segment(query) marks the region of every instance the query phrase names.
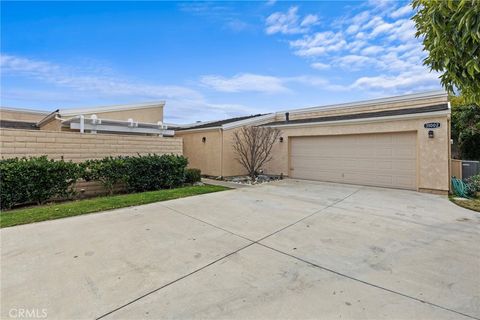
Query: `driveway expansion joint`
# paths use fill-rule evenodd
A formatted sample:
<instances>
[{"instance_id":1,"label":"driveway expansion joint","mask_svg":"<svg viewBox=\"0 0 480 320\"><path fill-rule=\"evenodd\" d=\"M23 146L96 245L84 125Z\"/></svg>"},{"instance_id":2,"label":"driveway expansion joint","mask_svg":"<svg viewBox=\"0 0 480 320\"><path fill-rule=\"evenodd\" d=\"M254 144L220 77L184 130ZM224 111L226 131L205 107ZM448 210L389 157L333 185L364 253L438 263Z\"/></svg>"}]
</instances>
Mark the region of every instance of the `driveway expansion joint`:
<instances>
[{"instance_id":1,"label":"driveway expansion joint","mask_svg":"<svg viewBox=\"0 0 480 320\"><path fill-rule=\"evenodd\" d=\"M337 201L330 205L324 207L300 219L295 222L288 225L258 240L252 240L215 225L202 220L191 216L180 211L163 204L160 205L177 213L221 230L223 231L242 238L243 239L252 242L247 245L240 248L209 263L160 287L150 291L108 312L96 318L97 320L101 319L134 303L169 286L186 278L206 268L253 245L256 244L267 247L259 243L259 242L288 228L314 215L319 213L324 210L337 204L351 196L361 190L363 188L360 188L355 191L340 200Z\"/></svg>"},{"instance_id":2,"label":"driveway expansion joint","mask_svg":"<svg viewBox=\"0 0 480 320\"><path fill-rule=\"evenodd\" d=\"M446 307L424 300L390 289L362 280L334 270L304 259L285 252L266 245L261 243L256 243L259 245L263 246L263 247L297 260L317 268L337 275L348 279L354 281L385 291L419 302L457 314L473 319L480 320L480 318L457 311L450 308Z\"/></svg>"},{"instance_id":3,"label":"driveway expansion joint","mask_svg":"<svg viewBox=\"0 0 480 320\"><path fill-rule=\"evenodd\" d=\"M280 254L284 255L319 269L356 282L378 289L418 302L430 305L431 306L437 308L460 315L473 319L480 320L480 318L467 314L424 300L378 285L348 275L320 265L315 263L261 243L262 241L299 223L319 213L340 203L363 189L363 187L359 187L358 189L343 198L308 215L257 240L253 240L213 224L197 218L164 204L160 205L177 213L228 233L250 242L250 243L209 263L160 287L150 291L130 301L119 307L96 318L98 320L114 313L142 299L201 271L233 255L256 244Z\"/></svg>"}]
</instances>

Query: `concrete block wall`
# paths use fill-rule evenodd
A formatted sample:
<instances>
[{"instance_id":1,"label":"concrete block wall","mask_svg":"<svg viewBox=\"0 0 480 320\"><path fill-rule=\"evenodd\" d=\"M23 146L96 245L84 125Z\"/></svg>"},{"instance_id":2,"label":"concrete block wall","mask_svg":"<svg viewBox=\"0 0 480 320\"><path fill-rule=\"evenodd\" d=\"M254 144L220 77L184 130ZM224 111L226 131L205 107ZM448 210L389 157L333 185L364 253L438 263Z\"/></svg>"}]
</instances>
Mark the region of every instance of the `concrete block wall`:
<instances>
[{"instance_id":1,"label":"concrete block wall","mask_svg":"<svg viewBox=\"0 0 480 320\"><path fill-rule=\"evenodd\" d=\"M59 132L34 130L0 129L0 157L5 158L36 156L46 155L52 159L59 159L70 160L77 162L89 159L96 159L103 158L107 156L134 156L138 154L146 154L150 153L161 154L173 154L182 155L183 151L182 138L167 138L152 136L124 135L110 134L91 134L87 133L83 134L74 132Z\"/></svg>"},{"instance_id":2,"label":"concrete block wall","mask_svg":"<svg viewBox=\"0 0 480 320\"><path fill-rule=\"evenodd\" d=\"M154 136L123 135L111 134L95 134L71 132L59 132L34 130L0 129L0 154L1 158L40 156L45 155L49 158L58 160L62 158L67 161L80 162L89 159L100 159L109 156L135 156L139 154L170 154L183 155L183 138L166 138ZM94 181L90 182L78 181L74 187L78 193L78 197L88 197L107 194L100 182ZM118 186L115 191L122 191L122 186Z\"/></svg>"}]
</instances>

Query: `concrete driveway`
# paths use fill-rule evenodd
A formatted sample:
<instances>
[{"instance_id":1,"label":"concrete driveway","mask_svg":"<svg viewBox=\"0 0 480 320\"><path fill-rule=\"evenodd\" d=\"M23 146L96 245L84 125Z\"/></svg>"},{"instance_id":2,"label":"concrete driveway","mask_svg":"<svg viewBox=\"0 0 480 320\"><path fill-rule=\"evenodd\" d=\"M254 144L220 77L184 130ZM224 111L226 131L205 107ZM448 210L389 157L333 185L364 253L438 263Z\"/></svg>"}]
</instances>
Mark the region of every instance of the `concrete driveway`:
<instances>
[{"instance_id":1,"label":"concrete driveway","mask_svg":"<svg viewBox=\"0 0 480 320\"><path fill-rule=\"evenodd\" d=\"M37 318L46 315L50 319L165 319L260 319L459 319L480 318L480 214L453 205L444 197L408 191L294 180L286 180L275 183L112 211L10 228L1 230L1 319L18 317L19 312L36 311Z\"/></svg>"}]
</instances>

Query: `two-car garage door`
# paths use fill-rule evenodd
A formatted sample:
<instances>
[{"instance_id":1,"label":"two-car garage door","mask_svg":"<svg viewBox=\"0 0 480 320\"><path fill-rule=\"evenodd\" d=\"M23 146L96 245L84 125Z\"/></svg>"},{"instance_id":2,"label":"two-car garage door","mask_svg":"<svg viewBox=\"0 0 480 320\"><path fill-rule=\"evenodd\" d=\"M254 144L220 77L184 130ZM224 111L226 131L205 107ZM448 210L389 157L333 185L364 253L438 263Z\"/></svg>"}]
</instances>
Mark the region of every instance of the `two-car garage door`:
<instances>
[{"instance_id":1,"label":"two-car garage door","mask_svg":"<svg viewBox=\"0 0 480 320\"><path fill-rule=\"evenodd\" d=\"M367 185L409 189L416 190L416 132L403 132L401 133L393 133L323 136L291 137L290 162L290 176L294 178Z\"/></svg>"}]
</instances>

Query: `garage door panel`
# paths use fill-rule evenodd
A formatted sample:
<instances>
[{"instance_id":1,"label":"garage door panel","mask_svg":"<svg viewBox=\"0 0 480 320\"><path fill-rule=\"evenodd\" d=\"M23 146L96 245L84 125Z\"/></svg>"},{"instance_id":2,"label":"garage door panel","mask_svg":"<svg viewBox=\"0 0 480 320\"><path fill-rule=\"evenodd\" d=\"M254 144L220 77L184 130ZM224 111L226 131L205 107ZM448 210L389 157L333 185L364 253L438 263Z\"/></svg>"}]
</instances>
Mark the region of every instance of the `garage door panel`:
<instances>
[{"instance_id":1,"label":"garage door panel","mask_svg":"<svg viewBox=\"0 0 480 320\"><path fill-rule=\"evenodd\" d=\"M333 182L337 181L342 178L341 174L342 173L329 170L313 170L310 175L308 179L313 180L331 181ZM298 171L303 170L301 171L307 170L311 170L311 168L297 168ZM303 178L306 179L308 178Z\"/></svg>"},{"instance_id":2,"label":"garage door panel","mask_svg":"<svg viewBox=\"0 0 480 320\"><path fill-rule=\"evenodd\" d=\"M393 150L393 157L396 158L411 159L415 159L416 157L416 148L411 146L399 146Z\"/></svg>"},{"instance_id":3,"label":"garage door panel","mask_svg":"<svg viewBox=\"0 0 480 320\"><path fill-rule=\"evenodd\" d=\"M378 174L372 175L364 173L346 173L345 175L345 179L351 183L357 184L370 185L384 186L388 186L393 184L393 177L389 175L382 175Z\"/></svg>"},{"instance_id":4,"label":"garage door panel","mask_svg":"<svg viewBox=\"0 0 480 320\"><path fill-rule=\"evenodd\" d=\"M297 178L380 186L414 189L416 188L416 132L411 132L400 133L349 135L307 137L291 137L291 155L290 162L292 169L291 176Z\"/></svg>"}]
</instances>

